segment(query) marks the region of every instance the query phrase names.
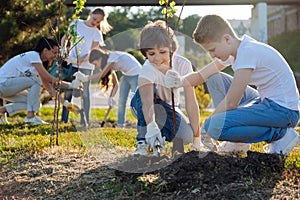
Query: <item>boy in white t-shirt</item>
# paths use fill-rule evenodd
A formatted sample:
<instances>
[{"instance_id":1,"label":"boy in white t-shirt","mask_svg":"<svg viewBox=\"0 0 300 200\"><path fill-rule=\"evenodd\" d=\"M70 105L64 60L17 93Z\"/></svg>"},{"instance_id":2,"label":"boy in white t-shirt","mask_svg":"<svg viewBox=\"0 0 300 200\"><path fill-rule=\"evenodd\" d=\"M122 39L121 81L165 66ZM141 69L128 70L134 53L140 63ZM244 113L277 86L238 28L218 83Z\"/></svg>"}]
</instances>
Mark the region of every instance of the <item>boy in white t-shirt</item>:
<instances>
[{"instance_id":1,"label":"boy in white t-shirt","mask_svg":"<svg viewBox=\"0 0 300 200\"><path fill-rule=\"evenodd\" d=\"M224 143L218 148L226 151L233 151L240 146L236 144L246 144L264 141L269 143L267 152L277 154L282 153L287 155L300 140L300 138L294 128L298 123L299 117L299 95L294 76L288 64L279 52L270 46L255 40L246 35L239 39L228 22L217 15L207 15L200 20L193 34L194 40L216 60L206 66L198 72L192 73L183 78L176 72L170 71L165 75L166 85L171 88L178 87L194 86L206 82L216 108L212 116L207 119L203 127L203 133L207 133L211 138L221 141L229 141ZM234 73L234 78L219 72L231 64ZM249 88L248 84L256 87L257 91Z\"/></svg>"},{"instance_id":2,"label":"boy in white t-shirt","mask_svg":"<svg viewBox=\"0 0 300 200\"><path fill-rule=\"evenodd\" d=\"M131 101L131 106L133 111L136 115L138 120L137 128L138 134L136 138L137 142L137 148L133 155L141 154L142 155L148 154L147 147L154 147L156 138L163 147L165 143L163 137L170 142L174 142L175 136L182 140L184 145L192 142L194 137L199 139L199 132L200 128L199 119L199 107L195 96L194 87L192 86L184 88L185 106L188 118L183 114L179 107L179 89L173 89L174 97L174 102L176 118L176 133L174 133L174 119L173 115L171 90L165 87L164 80L164 75L171 67L180 74L183 75L193 72L191 62L185 58L175 54L178 47L176 39L172 29L167 29L164 21L159 20L157 21L148 23L141 32L140 39L140 48L142 53L147 59L142 68L138 80L138 89ZM198 146L194 143L192 148ZM172 53L172 59L169 58ZM201 140L195 139L199 142Z\"/></svg>"}]
</instances>

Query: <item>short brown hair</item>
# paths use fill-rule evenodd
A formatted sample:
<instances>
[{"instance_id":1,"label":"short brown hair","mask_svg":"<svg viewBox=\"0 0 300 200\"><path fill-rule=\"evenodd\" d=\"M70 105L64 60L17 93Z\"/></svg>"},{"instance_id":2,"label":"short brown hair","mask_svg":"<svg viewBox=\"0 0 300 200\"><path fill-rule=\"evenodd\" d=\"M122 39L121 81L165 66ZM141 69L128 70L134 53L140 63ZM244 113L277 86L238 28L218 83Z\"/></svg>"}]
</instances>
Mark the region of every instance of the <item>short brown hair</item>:
<instances>
[{"instance_id":1,"label":"short brown hair","mask_svg":"<svg viewBox=\"0 0 300 200\"><path fill-rule=\"evenodd\" d=\"M140 49L142 54L146 57L146 52L150 49L164 47L169 47L172 52L174 52L177 50L178 46L176 38L174 34L174 32L171 28L167 27L165 22L161 20L158 20L154 22L148 22L148 23L142 30L140 36Z\"/></svg>"},{"instance_id":2,"label":"short brown hair","mask_svg":"<svg viewBox=\"0 0 300 200\"><path fill-rule=\"evenodd\" d=\"M193 33L193 38L195 42L200 44L205 43L212 42L216 42L220 41L220 40L224 34L228 34L232 36L232 37L236 37L236 35L228 21L217 15L206 15L200 19Z\"/></svg>"}]
</instances>

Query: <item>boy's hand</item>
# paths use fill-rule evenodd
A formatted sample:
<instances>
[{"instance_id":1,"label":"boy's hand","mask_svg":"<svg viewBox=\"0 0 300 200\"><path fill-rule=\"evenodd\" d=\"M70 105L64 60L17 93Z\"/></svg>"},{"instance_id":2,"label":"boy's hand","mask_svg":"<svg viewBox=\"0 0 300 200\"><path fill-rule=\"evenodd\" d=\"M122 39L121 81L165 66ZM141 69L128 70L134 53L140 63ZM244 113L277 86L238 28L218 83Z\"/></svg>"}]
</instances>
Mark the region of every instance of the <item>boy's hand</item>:
<instances>
[{"instance_id":1,"label":"boy's hand","mask_svg":"<svg viewBox=\"0 0 300 200\"><path fill-rule=\"evenodd\" d=\"M197 151L198 149L198 151L203 148L203 144L202 146L200 137L194 137L193 143L190 148L191 151Z\"/></svg>"},{"instance_id":2,"label":"boy's hand","mask_svg":"<svg viewBox=\"0 0 300 200\"><path fill-rule=\"evenodd\" d=\"M75 78L76 76L76 80L78 80L82 82L87 82L89 80L89 76L82 73L82 72L79 71L75 73L74 74Z\"/></svg>"},{"instance_id":3,"label":"boy's hand","mask_svg":"<svg viewBox=\"0 0 300 200\"><path fill-rule=\"evenodd\" d=\"M183 79L182 78L177 71L173 70L168 70L165 75L165 84L167 88L177 88L182 87L183 83Z\"/></svg>"}]
</instances>

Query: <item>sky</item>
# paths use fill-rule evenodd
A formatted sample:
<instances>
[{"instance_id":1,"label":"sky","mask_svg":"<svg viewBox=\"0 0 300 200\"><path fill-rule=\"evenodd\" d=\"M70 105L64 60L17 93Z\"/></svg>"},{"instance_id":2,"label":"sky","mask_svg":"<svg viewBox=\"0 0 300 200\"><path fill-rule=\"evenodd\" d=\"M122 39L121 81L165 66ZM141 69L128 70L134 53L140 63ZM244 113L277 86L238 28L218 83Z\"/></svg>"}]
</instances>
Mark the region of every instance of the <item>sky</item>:
<instances>
[{"instance_id":1,"label":"sky","mask_svg":"<svg viewBox=\"0 0 300 200\"><path fill-rule=\"evenodd\" d=\"M239 19L243 20L251 18L251 10L253 6L254 5L223 5L221 6L184 6L183 11L181 17L181 19L183 19L190 15L194 14L198 14L199 16L203 16L207 14L217 14L221 16L226 19ZM107 13L108 13L113 10L113 7L107 6L105 7L104 8ZM176 15L179 16L182 6L178 6L176 7L178 11ZM146 6L145 6L141 7L146 10L150 8Z\"/></svg>"},{"instance_id":2,"label":"sky","mask_svg":"<svg viewBox=\"0 0 300 200\"><path fill-rule=\"evenodd\" d=\"M253 7L253 5L224 5L220 6L184 6L183 11L181 17L183 19L190 15L195 14L202 16L209 14L217 14L221 16L226 19L241 19L243 20L251 18L251 10ZM181 10L181 6L178 6L177 16L179 15Z\"/></svg>"}]
</instances>

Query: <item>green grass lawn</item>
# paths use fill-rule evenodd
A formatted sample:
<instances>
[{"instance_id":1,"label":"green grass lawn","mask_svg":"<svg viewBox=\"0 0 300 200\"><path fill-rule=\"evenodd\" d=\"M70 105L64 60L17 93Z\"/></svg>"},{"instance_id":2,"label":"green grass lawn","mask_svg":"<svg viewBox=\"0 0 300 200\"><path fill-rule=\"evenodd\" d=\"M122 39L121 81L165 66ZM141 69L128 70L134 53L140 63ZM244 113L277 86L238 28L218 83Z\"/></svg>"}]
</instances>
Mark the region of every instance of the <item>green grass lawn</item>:
<instances>
[{"instance_id":1,"label":"green grass lawn","mask_svg":"<svg viewBox=\"0 0 300 200\"><path fill-rule=\"evenodd\" d=\"M50 147L50 137L51 135L55 136L56 132L56 128L51 125L53 124L45 125L32 125L23 123L23 120L26 114L22 113L9 118L10 124L0 124L1 129L0 134L0 166L10 163L19 158L43 151L44 148ZM109 142L113 145L122 147L135 148L135 137L137 133L136 129L132 128L120 129L106 127L101 129L99 126L91 127L87 130L83 130L75 123L63 124L65 123L58 123L58 144L66 151L74 149L78 149L82 152L85 152L90 145L94 145L97 143L105 143ZM286 160L285 166L289 168L300 168L300 150L293 150ZM92 121L101 122L107 110L103 108L101 109L92 109L91 116ZM43 119L49 121L53 120L53 108L42 107L40 111L39 116ZM263 152L262 147L264 143L251 144L251 151ZM113 109L109 116L108 121L114 123L117 119L117 110ZM129 110L128 110L126 118L131 123L136 123L136 119L131 114ZM201 112L201 123L211 114L208 112ZM79 116L70 113L70 121L75 120L73 121L79 120ZM187 150L190 146L186 146ZM91 141L90 138L94 138Z\"/></svg>"}]
</instances>

